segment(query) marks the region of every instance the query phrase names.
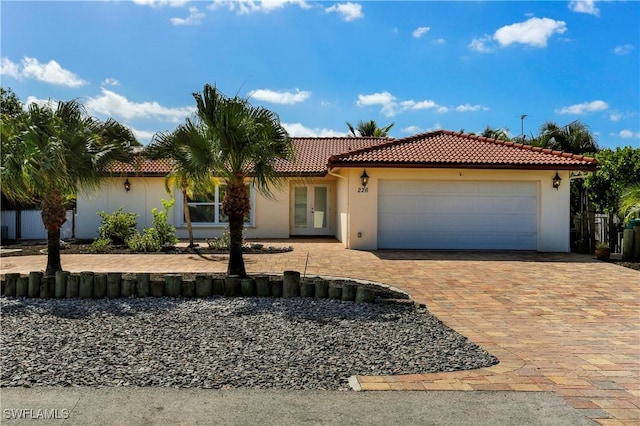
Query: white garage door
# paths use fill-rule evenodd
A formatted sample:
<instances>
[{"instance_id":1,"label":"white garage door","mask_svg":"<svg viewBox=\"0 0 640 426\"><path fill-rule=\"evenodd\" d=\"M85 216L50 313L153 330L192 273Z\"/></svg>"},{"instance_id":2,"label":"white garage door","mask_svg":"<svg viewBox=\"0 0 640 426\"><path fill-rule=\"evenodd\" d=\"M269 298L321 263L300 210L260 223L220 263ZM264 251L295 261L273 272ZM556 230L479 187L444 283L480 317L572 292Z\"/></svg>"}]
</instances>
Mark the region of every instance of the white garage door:
<instances>
[{"instance_id":1,"label":"white garage door","mask_svg":"<svg viewBox=\"0 0 640 426\"><path fill-rule=\"evenodd\" d=\"M533 182L463 182L441 181L402 181L380 180L378 206L378 247L390 249L461 249L484 250L537 250L537 184Z\"/></svg>"}]
</instances>

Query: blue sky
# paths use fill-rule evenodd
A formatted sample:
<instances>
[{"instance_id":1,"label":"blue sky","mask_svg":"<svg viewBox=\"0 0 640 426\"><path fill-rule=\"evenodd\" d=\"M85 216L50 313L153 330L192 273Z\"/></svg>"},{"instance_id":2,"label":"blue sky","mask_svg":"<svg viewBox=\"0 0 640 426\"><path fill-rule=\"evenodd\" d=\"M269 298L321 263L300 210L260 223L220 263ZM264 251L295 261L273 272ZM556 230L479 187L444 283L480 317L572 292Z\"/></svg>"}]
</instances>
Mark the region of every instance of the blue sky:
<instances>
[{"instance_id":1,"label":"blue sky","mask_svg":"<svg viewBox=\"0 0 640 426\"><path fill-rule=\"evenodd\" d=\"M201 91L205 83L216 84L226 95L250 96L252 103L274 110L292 136L334 136L347 134L346 122L374 119L381 125L396 123L389 134L395 138L438 129L480 132L488 125L509 129L511 135L520 135L523 113L525 135L537 134L540 125L548 120L564 125L578 119L590 126L602 147L640 146L640 3L634 1L452 2L419 1L401 2L370 1L322 2L295 0L248 1L196 1L138 0L97 2L89 1L1 1L1 86L12 89L23 102L80 99L97 118L113 118L131 127L141 143L148 143L155 131L171 131L194 111L193 91Z\"/></svg>"}]
</instances>

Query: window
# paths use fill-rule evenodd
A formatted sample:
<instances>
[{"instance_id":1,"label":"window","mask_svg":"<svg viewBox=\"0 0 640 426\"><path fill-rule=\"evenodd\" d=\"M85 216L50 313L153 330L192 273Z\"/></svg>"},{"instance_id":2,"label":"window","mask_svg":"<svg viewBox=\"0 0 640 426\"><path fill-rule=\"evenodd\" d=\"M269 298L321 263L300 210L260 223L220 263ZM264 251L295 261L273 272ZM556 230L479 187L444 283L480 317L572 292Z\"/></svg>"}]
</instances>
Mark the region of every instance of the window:
<instances>
[{"instance_id":1,"label":"window","mask_svg":"<svg viewBox=\"0 0 640 426\"><path fill-rule=\"evenodd\" d=\"M202 194L196 194L192 197L188 198L188 204L191 221L193 225L228 225L228 218L224 213L222 209L222 203L226 187L225 185L217 185L215 189L212 193ZM251 186L247 184L247 188L250 198L251 209L249 213L245 218L245 225L252 225L252 215L254 208L254 194ZM183 215L182 221L184 225L186 222Z\"/></svg>"}]
</instances>

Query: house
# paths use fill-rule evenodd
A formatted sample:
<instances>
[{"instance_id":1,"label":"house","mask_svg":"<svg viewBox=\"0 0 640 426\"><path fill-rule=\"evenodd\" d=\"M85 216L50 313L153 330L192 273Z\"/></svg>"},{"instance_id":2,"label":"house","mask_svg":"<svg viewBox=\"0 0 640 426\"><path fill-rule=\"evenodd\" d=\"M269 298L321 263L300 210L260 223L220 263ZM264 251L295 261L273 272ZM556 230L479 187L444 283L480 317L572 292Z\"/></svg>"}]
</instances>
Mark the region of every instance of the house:
<instances>
[{"instance_id":1,"label":"house","mask_svg":"<svg viewBox=\"0 0 640 426\"><path fill-rule=\"evenodd\" d=\"M593 158L445 130L441 130L399 139L379 138L293 138L296 161L279 161L276 168L286 179L286 184L275 190L273 198L265 198L250 187L252 210L246 222L246 238L288 238L292 236L334 236L349 249L526 250L549 252L568 252L570 227L569 186L571 171L594 171L598 164ZM172 168L168 161L143 161L137 171L127 165L114 165L112 177L107 177L98 192L78 196L76 230L78 238L94 238L101 221L95 211L113 211L121 206L140 215L139 228L151 226L151 207L161 208L161 199L170 197L164 190L164 176ZM224 188L219 186L215 193L190 200L195 238L211 238L220 235L226 224L220 206ZM181 194L176 188L172 194L177 200L169 216L180 238L187 237L181 206ZM125 179L130 185L128 190L124 186Z\"/></svg>"}]
</instances>

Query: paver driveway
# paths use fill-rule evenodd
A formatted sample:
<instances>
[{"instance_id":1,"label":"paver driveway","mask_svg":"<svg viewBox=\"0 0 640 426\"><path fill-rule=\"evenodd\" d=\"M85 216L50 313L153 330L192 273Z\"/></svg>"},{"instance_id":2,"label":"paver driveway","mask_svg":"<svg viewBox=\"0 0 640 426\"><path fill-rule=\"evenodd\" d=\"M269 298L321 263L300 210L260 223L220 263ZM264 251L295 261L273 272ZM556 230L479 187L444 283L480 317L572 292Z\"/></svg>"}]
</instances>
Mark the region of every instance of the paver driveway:
<instances>
[{"instance_id":1,"label":"paver driveway","mask_svg":"<svg viewBox=\"0 0 640 426\"><path fill-rule=\"evenodd\" d=\"M280 246L293 245L294 252L278 254L245 255L248 273L296 270L311 275L328 275L365 279L389 284L409 292L416 301L424 303L442 321L498 357L501 363L489 368L462 372L378 377L357 377L363 390L413 389L418 390L485 390L552 391L564 397L568 403L603 425L640 425L640 272L597 261L590 256L571 254L388 251L371 252L347 250L334 240L284 240L264 243ZM62 255L63 268L75 272L86 270L134 272L222 272L226 270L226 255L195 256L190 255ZM0 272L25 272L44 269L46 260L43 256L1 258Z\"/></svg>"}]
</instances>

